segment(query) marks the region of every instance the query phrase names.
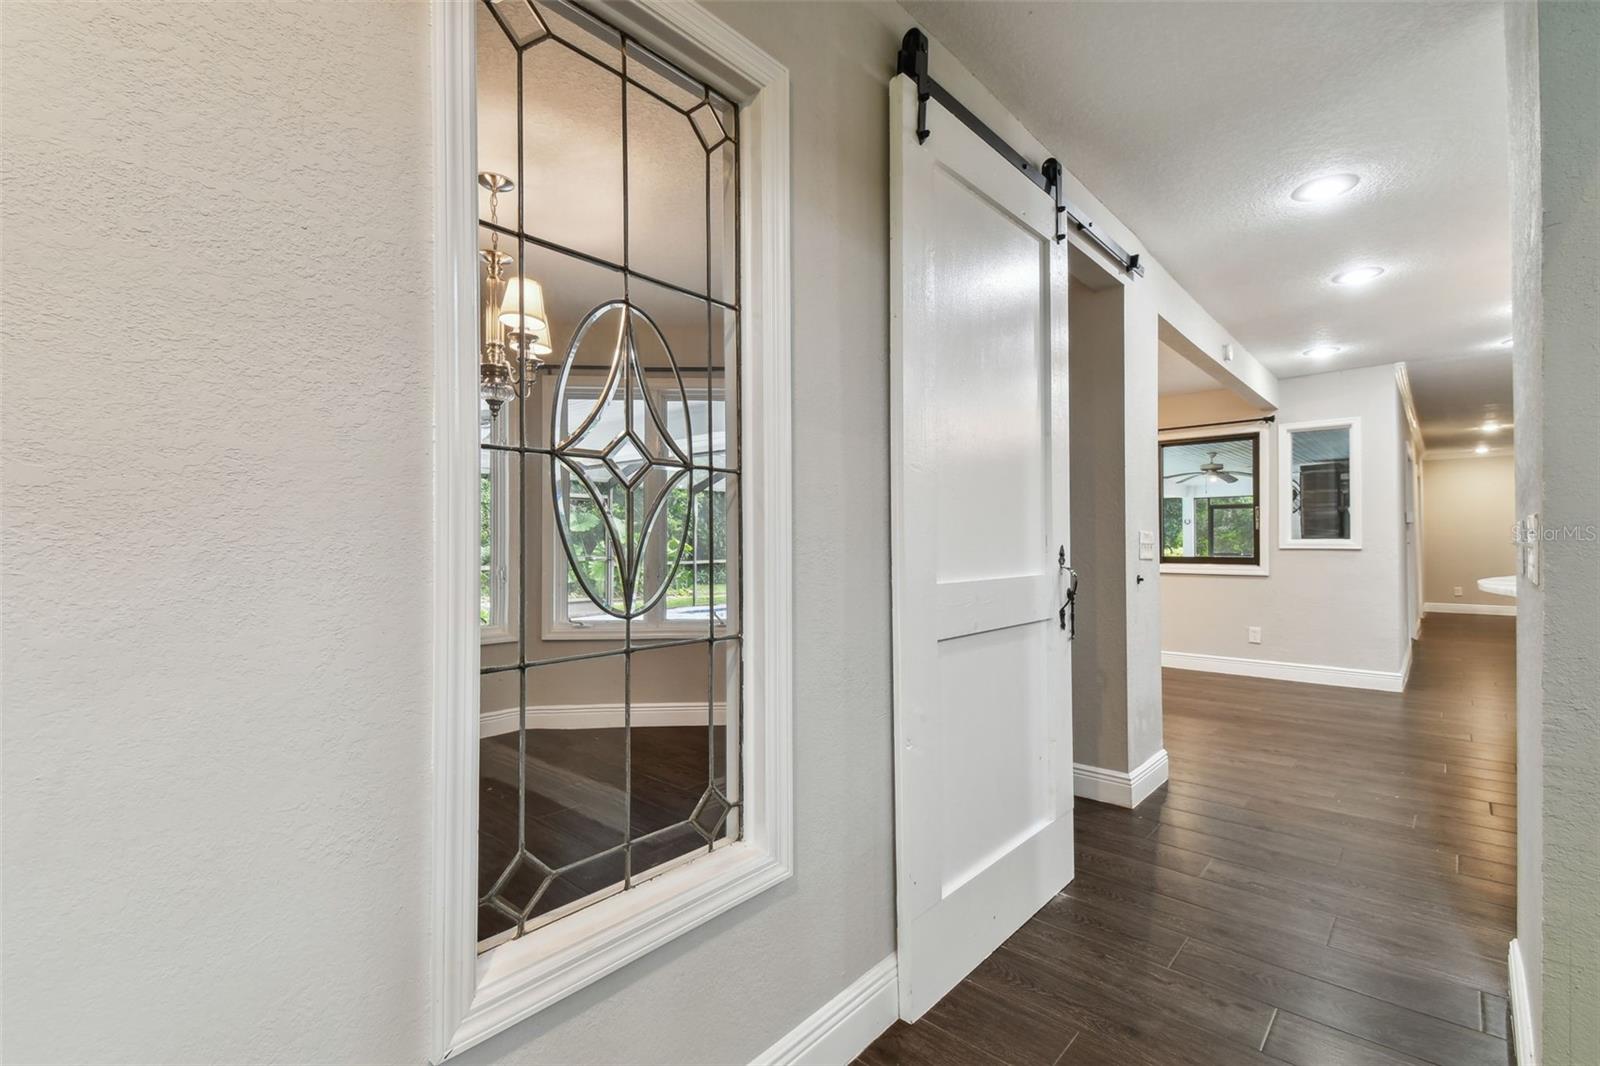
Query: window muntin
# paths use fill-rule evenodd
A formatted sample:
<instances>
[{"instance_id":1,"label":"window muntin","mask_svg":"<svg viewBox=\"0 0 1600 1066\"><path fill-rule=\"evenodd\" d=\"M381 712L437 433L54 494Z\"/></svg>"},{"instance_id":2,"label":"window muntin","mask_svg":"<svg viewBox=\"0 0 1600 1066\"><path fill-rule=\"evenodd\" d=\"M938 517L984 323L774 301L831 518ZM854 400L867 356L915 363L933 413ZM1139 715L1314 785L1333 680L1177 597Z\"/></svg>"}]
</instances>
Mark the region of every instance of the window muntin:
<instances>
[{"instance_id":1,"label":"window muntin","mask_svg":"<svg viewBox=\"0 0 1600 1066\"><path fill-rule=\"evenodd\" d=\"M1284 450L1289 492L1285 503L1290 541L1350 543L1354 533L1352 441L1353 425L1343 424L1312 428L1285 428L1287 446Z\"/></svg>"},{"instance_id":2,"label":"window muntin","mask_svg":"<svg viewBox=\"0 0 1600 1066\"><path fill-rule=\"evenodd\" d=\"M1259 434L1248 433L1164 441L1159 444L1161 538L1162 562L1251 566L1260 564Z\"/></svg>"},{"instance_id":3,"label":"window muntin","mask_svg":"<svg viewBox=\"0 0 1600 1066\"><path fill-rule=\"evenodd\" d=\"M667 376L655 375L644 387L653 400L648 407L641 396L634 404L636 424L644 425L643 446L658 446L663 433L647 415L650 408L663 412L665 435L685 443L691 454L705 457L706 467L668 487L667 535L646 538L645 578L672 570L666 593L632 622L633 634L666 637L696 635L709 623L722 632L727 626L730 492L733 488L727 469L727 401L721 389L684 389L688 404L669 402L676 389ZM626 503L625 479L635 475L640 460L627 445L616 454L619 476L584 478L565 466L557 469L558 491L570 497L573 514L565 537L551 536L545 556L545 584L551 599L544 639L594 639L619 633L623 620L598 605L597 600L615 609L621 604L622 580L617 554L606 550L603 513L620 514ZM600 381L570 387L560 418L562 432L581 421L600 393ZM607 441L623 430L621 406L608 405L591 430ZM591 491L599 489L609 506L598 506Z\"/></svg>"},{"instance_id":4,"label":"window muntin","mask_svg":"<svg viewBox=\"0 0 1600 1066\"><path fill-rule=\"evenodd\" d=\"M531 339L551 350L522 393L504 404L482 449L509 462L511 532L508 554L512 599L529 606L517 623L515 647L482 654L480 704L500 722L480 737L479 828L479 949L521 935L743 836L740 761L743 649L740 626L738 114L724 98L586 13L562 4L496 3L478 8L479 169L514 179L491 220L487 196L480 196L480 249L512 254L507 273L541 283L546 323Z\"/></svg>"},{"instance_id":5,"label":"window muntin","mask_svg":"<svg viewBox=\"0 0 1600 1066\"><path fill-rule=\"evenodd\" d=\"M512 464L510 454L480 446L480 522L480 637L484 643L505 643L516 639L518 612L511 580L512 498L515 492L511 482ZM492 419L486 406L480 405L479 418L480 444L504 445L506 434L505 420Z\"/></svg>"}]
</instances>

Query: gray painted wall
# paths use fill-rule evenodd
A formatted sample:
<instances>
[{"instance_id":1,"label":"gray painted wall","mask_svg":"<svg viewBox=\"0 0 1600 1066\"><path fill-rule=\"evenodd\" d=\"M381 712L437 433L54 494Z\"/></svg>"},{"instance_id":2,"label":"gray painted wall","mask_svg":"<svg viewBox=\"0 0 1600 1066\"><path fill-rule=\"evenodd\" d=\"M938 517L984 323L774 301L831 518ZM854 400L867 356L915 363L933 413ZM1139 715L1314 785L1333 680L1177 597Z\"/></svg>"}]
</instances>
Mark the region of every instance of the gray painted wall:
<instances>
[{"instance_id":1,"label":"gray painted wall","mask_svg":"<svg viewBox=\"0 0 1600 1066\"><path fill-rule=\"evenodd\" d=\"M1162 650L1385 672L1400 671L1411 630L1406 618L1403 519L1404 427L1393 366L1381 366L1286 379L1278 382L1278 424L1356 416L1361 418L1362 549L1279 549L1279 512L1277 433L1274 427L1262 466L1270 495L1262 514L1262 533L1271 571L1267 576L1168 573L1160 577ZM1250 645L1245 634L1248 626L1262 626L1263 643ZM1208 421L1200 410L1189 411L1197 421Z\"/></svg>"},{"instance_id":2,"label":"gray painted wall","mask_svg":"<svg viewBox=\"0 0 1600 1066\"><path fill-rule=\"evenodd\" d=\"M429 911L431 186L427 8L421 4L0 5L5 143L3 297L4 668L3 751L3 1057L10 1062L418 1061L424 1042Z\"/></svg>"},{"instance_id":3,"label":"gray painted wall","mask_svg":"<svg viewBox=\"0 0 1600 1066\"><path fill-rule=\"evenodd\" d=\"M1125 289L1117 283L1095 291L1075 279L1069 287L1069 389L1072 564L1080 574L1077 607L1078 627L1073 649L1073 757L1077 763L1111 769L1128 770L1127 648L1124 636L1128 607L1123 575L1125 464L1122 403L1124 334L1123 311Z\"/></svg>"},{"instance_id":4,"label":"gray painted wall","mask_svg":"<svg viewBox=\"0 0 1600 1066\"><path fill-rule=\"evenodd\" d=\"M1512 534L1516 511L1514 458L1509 454L1426 460L1423 464L1423 480L1424 602L1515 606L1516 601L1479 590L1476 583L1479 578L1516 573L1517 551ZM1453 595L1456 587L1463 589L1460 597Z\"/></svg>"},{"instance_id":5,"label":"gray painted wall","mask_svg":"<svg viewBox=\"0 0 1600 1066\"><path fill-rule=\"evenodd\" d=\"M1540 513L1542 527L1557 534L1539 543L1541 586L1519 582L1519 778L1518 937L1529 979L1541 1061L1554 1064L1600 1062L1600 746L1600 546L1592 532L1600 521L1600 421L1594 414L1600 395L1600 135L1600 3L1543 3L1507 8L1514 178L1516 455L1518 514Z\"/></svg>"}]
</instances>

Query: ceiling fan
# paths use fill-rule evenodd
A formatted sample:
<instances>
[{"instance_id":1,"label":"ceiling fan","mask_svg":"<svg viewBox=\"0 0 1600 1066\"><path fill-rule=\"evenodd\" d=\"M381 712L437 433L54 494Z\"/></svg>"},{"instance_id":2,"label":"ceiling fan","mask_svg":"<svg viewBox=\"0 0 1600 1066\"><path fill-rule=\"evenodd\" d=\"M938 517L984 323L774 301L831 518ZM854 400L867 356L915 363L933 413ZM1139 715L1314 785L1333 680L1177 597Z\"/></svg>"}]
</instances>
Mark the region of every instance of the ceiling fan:
<instances>
[{"instance_id":1,"label":"ceiling fan","mask_svg":"<svg viewBox=\"0 0 1600 1066\"><path fill-rule=\"evenodd\" d=\"M1251 472L1225 470L1223 464L1216 461L1217 452L1213 451L1209 453L1209 461L1200 465L1198 471L1166 475L1163 480L1176 479L1175 483L1180 484L1197 477L1205 476L1212 481L1218 481L1230 484L1236 483L1239 477L1253 477Z\"/></svg>"}]
</instances>

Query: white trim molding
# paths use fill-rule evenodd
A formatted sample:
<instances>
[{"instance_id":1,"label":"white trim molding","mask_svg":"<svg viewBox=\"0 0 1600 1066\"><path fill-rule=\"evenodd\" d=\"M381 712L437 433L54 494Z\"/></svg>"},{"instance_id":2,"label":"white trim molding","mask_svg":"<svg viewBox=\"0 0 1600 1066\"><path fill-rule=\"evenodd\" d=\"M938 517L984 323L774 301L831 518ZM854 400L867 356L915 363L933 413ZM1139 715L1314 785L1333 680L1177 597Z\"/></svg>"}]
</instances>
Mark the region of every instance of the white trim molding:
<instances>
[{"instance_id":1,"label":"white trim molding","mask_svg":"<svg viewBox=\"0 0 1600 1066\"><path fill-rule=\"evenodd\" d=\"M1518 607L1514 604L1489 604L1442 602L1424 602L1424 613L1441 613L1510 616L1516 616Z\"/></svg>"},{"instance_id":2,"label":"white trim molding","mask_svg":"<svg viewBox=\"0 0 1600 1066\"><path fill-rule=\"evenodd\" d=\"M1208 563L1185 562L1182 556L1168 558L1160 553L1163 545L1157 539L1158 571L1160 575L1194 575L1240 577L1270 577L1272 495L1277 483L1272 473L1274 437L1269 424L1255 418L1234 423L1203 428L1158 430L1158 456L1160 445L1221 436L1255 435L1257 476L1252 491L1256 499L1258 559L1252 564ZM1158 492L1163 491L1164 481L1158 483ZM1230 430L1229 425L1237 425L1237 430Z\"/></svg>"},{"instance_id":3,"label":"white trim molding","mask_svg":"<svg viewBox=\"0 0 1600 1066\"><path fill-rule=\"evenodd\" d=\"M899 1018L897 959L892 953L854 981L801 1023L752 1060L752 1066L822 1066L851 1062Z\"/></svg>"},{"instance_id":4,"label":"white trim molding","mask_svg":"<svg viewBox=\"0 0 1600 1066\"><path fill-rule=\"evenodd\" d=\"M741 232L742 459L743 642L741 839L481 954L476 933L480 699L477 363L477 253L475 4L431 0L434 144L435 148L434 597L433 871L430 1060L439 1062L494 1035L789 877L793 872L791 287L790 276L790 119L788 71L698 3L651 0L605 4L605 16L667 57L707 77L740 108Z\"/></svg>"},{"instance_id":5,"label":"white trim molding","mask_svg":"<svg viewBox=\"0 0 1600 1066\"><path fill-rule=\"evenodd\" d=\"M1514 939L1509 943L1508 956L1508 998L1510 1007L1512 1036L1517 1066L1537 1066L1532 1010L1525 966L1518 940Z\"/></svg>"},{"instance_id":6,"label":"white trim molding","mask_svg":"<svg viewBox=\"0 0 1600 1066\"><path fill-rule=\"evenodd\" d=\"M1162 667L1304 683L1395 692L1404 691L1410 662L1395 671L1379 671L1314 664L1294 663L1203 654L1162 651Z\"/></svg>"},{"instance_id":7,"label":"white trim molding","mask_svg":"<svg viewBox=\"0 0 1600 1066\"><path fill-rule=\"evenodd\" d=\"M1363 497L1365 482L1362 454L1361 420L1359 416L1278 424L1278 463L1277 497L1282 503L1278 509L1279 523L1279 548L1289 550L1361 550L1365 502ZM1291 436L1297 432L1324 430L1348 427L1349 458L1350 537L1340 539L1317 539L1297 538L1292 535L1293 498L1291 472L1293 454Z\"/></svg>"},{"instance_id":8,"label":"white trim molding","mask_svg":"<svg viewBox=\"0 0 1600 1066\"><path fill-rule=\"evenodd\" d=\"M706 726L708 705L703 701L642 703L631 705L631 716L623 704L597 704L529 706L526 710L526 724L530 730L552 729L556 730L622 728L625 723L637 728L672 726ZM522 719L520 709L514 706L495 710L483 711L480 716L480 738L516 732ZM726 724L726 703L719 702L710 706L711 722L718 725Z\"/></svg>"},{"instance_id":9,"label":"white trim molding","mask_svg":"<svg viewBox=\"0 0 1600 1066\"><path fill-rule=\"evenodd\" d=\"M1135 808L1168 780L1169 763L1167 751L1163 747L1138 767L1129 772L1074 763L1074 794L1079 797L1128 808Z\"/></svg>"}]
</instances>

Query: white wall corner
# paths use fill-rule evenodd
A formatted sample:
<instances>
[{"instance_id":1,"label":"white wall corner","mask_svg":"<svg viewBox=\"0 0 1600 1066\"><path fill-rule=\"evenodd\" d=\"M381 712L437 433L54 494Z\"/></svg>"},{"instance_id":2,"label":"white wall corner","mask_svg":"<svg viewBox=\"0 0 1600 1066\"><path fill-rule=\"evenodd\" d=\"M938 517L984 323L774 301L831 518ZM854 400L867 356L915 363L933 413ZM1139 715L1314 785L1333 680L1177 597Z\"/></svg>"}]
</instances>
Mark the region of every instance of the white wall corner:
<instances>
[{"instance_id":1,"label":"white wall corner","mask_svg":"<svg viewBox=\"0 0 1600 1066\"><path fill-rule=\"evenodd\" d=\"M1407 670L1380 671L1315 664L1292 663L1180 652L1162 651L1162 665L1167 668L1226 674L1305 683L1395 692L1404 691Z\"/></svg>"},{"instance_id":2,"label":"white wall corner","mask_svg":"<svg viewBox=\"0 0 1600 1066\"><path fill-rule=\"evenodd\" d=\"M1163 747L1130 772L1074 763L1074 794L1079 797L1126 808L1135 808L1168 780L1168 754Z\"/></svg>"},{"instance_id":3,"label":"white wall corner","mask_svg":"<svg viewBox=\"0 0 1600 1066\"><path fill-rule=\"evenodd\" d=\"M1517 1066L1537 1066L1534 1048L1534 1021L1532 1017L1527 976L1518 940L1514 939L1510 942L1508 954L1508 997L1510 1006L1512 1037Z\"/></svg>"},{"instance_id":4,"label":"white wall corner","mask_svg":"<svg viewBox=\"0 0 1600 1066\"><path fill-rule=\"evenodd\" d=\"M892 953L867 971L754 1059L752 1066L831 1066L852 1061L879 1035L891 1026L899 1017L897 957Z\"/></svg>"}]
</instances>

